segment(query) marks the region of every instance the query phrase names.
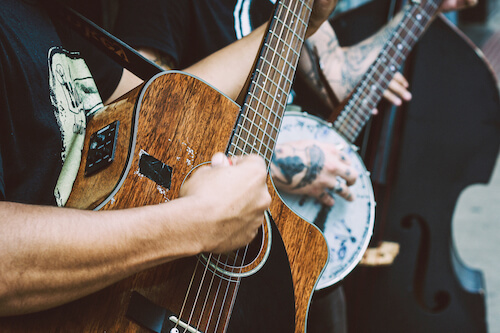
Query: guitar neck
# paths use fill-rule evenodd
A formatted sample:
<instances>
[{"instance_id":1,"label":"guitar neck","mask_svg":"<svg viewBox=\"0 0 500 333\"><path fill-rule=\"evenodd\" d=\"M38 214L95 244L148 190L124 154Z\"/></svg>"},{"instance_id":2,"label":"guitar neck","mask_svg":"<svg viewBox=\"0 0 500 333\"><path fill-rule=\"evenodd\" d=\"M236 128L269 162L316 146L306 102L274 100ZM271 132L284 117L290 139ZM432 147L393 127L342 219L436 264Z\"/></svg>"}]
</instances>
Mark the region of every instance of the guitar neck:
<instances>
[{"instance_id":1,"label":"guitar neck","mask_svg":"<svg viewBox=\"0 0 500 333\"><path fill-rule=\"evenodd\" d=\"M304 40L312 8L313 0L284 0L277 2L269 26L268 32L264 39L244 103L241 110L240 116L228 149L228 155L238 155L256 153L262 156L269 166L290 91Z\"/></svg>"},{"instance_id":2,"label":"guitar neck","mask_svg":"<svg viewBox=\"0 0 500 333\"><path fill-rule=\"evenodd\" d=\"M354 142L379 102L393 77L403 63L413 47L430 23L433 17L437 14L439 6L442 0L428 0L423 3L414 1L408 6L401 21L394 30L389 39L383 47L377 58L365 74L360 82L356 87L352 95L333 124L335 129L341 134L345 136L350 142Z\"/></svg>"}]
</instances>

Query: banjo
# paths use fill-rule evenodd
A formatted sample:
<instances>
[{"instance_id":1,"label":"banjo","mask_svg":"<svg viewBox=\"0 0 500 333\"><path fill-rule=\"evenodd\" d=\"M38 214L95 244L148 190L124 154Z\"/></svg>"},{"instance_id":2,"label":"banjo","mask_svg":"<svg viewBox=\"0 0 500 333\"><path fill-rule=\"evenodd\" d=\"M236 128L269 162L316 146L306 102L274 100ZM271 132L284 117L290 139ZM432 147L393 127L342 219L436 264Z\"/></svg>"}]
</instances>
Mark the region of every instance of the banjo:
<instances>
[{"instance_id":1,"label":"banjo","mask_svg":"<svg viewBox=\"0 0 500 333\"><path fill-rule=\"evenodd\" d=\"M353 92L351 96L338 112L333 112L329 122L305 112L290 111L285 114L278 140L280 144L292 141L310 139L332 143L341 148L351 161L351 167L355 169L359 177L351 189L355 197L354 202L348 202L335 193L331 193L336 202L332 208L322 205L313 198L278 191L283 201L297 214L307 221L316 225L323 232L329 247L329 260L316 287L319 290L332 286L347 276L361 260L371 238L374 225L375 202L370 176L353 143L370 117L395 74L439 8L440 0L428 0L422 3L414 1L406 8L402 19L395 29L377 57Z\"/></svg>"}]
</instances>

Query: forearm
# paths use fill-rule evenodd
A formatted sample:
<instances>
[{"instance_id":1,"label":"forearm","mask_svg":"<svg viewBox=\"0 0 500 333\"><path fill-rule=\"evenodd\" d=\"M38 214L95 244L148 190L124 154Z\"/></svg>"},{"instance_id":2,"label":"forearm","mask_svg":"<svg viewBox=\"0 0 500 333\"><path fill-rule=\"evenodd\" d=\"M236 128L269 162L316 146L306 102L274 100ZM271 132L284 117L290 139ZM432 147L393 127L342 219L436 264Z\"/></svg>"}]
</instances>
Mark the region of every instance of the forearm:
<instances>
[{"instance_id":1,"label":"forearm","mask_svg":"<svg viewBox=\"0 0 500 333\"><path fill-rule=\"evenodd\" d=\"M319 60L319 65L330 87L334 92L338 100L344 100L353 89L376 58L395 27L399 23L402 18L402 13L398 13L390 23L385 26L374 35L353 46L345 47L340 46L336 35L331 25L326 21L315 34L309 38L310 47L315 51ZM301 64L301 75L305 76L312 86L316 88L321 96L327 101L328 98L325 87L314 70L314 65L308 57L304 57L304 64Z\"/></svg>"},{"instance_id":2,"label":"forearm","mask_svg":"<svg viewBox=\"0 0 500 333\"><path fill-rule=\"evenodd\" d=\"M263 24L248 35L241 39L212 54L184 70L206 81L223 92L225 94L232 99L236 99L244 86L251 72L267 29L268 24ZM315 10L312 17L305 37L308 38L312 35L316 34L320 23L325 21L335 4L330 1L319 1Z\"/></svg>"},{"instance_id":3,"label":"forearm","mask_svg":"<svg viewBox=\"0 0 500 333\"><path fill-rule=\"evenodd\" d=\"M262 25L244 38L234 42L222 49L210 55L184 70L204 80L221 91L233 100L237 98L245 84L247 79L251 72L263 38L267 25Z\"/></svg>"},{"instance_id":4,"label":"forearm","mask_svg":"<svg viewBox=\"0 0 500 333\"><path fill-rule=\"evenodd\" d=\"M171 205L171 221L162 224L170 227L168 231L158 223L159 205L120 211L106 211L98 212L0 202L0 209L0 313L5 315L37 311L59 305L89 294L139 271L182 256L195 254L201 250L194 239L190 242L175 242L182 234L184 238L189 234L182 229L180 209L176 209L177 203Z\"/></svg>"}]
</instances>

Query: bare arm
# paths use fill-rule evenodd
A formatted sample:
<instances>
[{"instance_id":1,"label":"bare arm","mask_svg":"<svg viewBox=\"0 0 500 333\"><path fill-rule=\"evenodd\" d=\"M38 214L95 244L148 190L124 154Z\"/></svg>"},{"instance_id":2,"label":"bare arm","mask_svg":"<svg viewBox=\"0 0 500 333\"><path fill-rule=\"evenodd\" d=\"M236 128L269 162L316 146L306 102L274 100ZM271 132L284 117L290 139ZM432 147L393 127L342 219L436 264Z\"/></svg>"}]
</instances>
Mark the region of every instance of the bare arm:
<instances>
[{"instance_id":1,"label":"bare arm","mask_svg":"<svg viewBox=\"0 0 500 333\"><path fill-rule=\"evenodd\" d=\"M308 39L308 47L316 53L319 59L319 65L325 76L329 86L334 92L339 101L345 99L361 79L368 68L373 62L382 48L384 44L389 38L393 28L399 23L402 18L402 13L399 13L392 21L373 36L353 46L345 47L340 46L336 35L333 29L329 23L325 22L315 34ZM325 87L319 76L315 66L315 60L310 53L303 52L299 70L300 75L304 76L309 84L317 91L319 96L324 100L327 105L334 107L333 101L330 101ZM395 104L401 104L401 99L408 100L412 97L407 90L408 84L402 75L398 74L397 75L384 95L387 99Z\"/></svg>"},{"instance_id":2,"label":"bare arm","mask_svg":"<svg viewBox=\"0 0 500 333\"><path fill-rule=\"evenodd\" d=\"M182 257L202 252L225 252L245 245L253 238L262 222L264 211L271 201L267 190L265 162L259 157L251 156L236 160L233 166L228 165L223 154L217 154L212 162L217 166L199 168L182 188L179 199L164 204L112 211L90 211L2 202L0 204L0 316L32 312L56 306L86 295L144 269Z\"/></svg>"},{"instance_id":3,"label":"bare arm","mask_svg":"<svg viewBox=\"0 0 500 333\"><path fill-rule=\"evenodd\" d=\"M241 39L236 41L183 70L202 79L218 89L232 99L235 100L244 86L251 71L265 33L267 30L267 24L263 24L248 35ZM307 38L314 34L336 6L337 0L316 0L314 6L306 35ZM149 48L140 48L138 51L147 58L155 62L166 69L178 69L168 55L164 54L158 50ZM125 71L117 88L108 102L113 100L140 84L140 80L128 71Z\"/></svg>"}]
</instances>

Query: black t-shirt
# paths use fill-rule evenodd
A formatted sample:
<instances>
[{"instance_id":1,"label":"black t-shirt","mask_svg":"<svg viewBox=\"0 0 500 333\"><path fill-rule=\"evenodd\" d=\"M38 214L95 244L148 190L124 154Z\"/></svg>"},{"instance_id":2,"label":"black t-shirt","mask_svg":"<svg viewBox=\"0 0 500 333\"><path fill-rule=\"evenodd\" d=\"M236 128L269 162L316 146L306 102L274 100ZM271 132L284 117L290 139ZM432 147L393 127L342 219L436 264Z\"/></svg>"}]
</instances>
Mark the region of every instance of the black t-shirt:
<instances>
[{"instance_id":1,"label":"black t-shirt","mask_svg":"<svg viewBox=\"0 0 500 333\"><path fill-rule=\"evenodd\" d=\"M48 14L38 1L0 0L0 92L0 200L51 205L64 203L68 195L78 167L87 116L102 106L100 97L91 74L78 52L68 51L63 45ZM114 79L117 83L120 73L115 73Z\"/></svg>"},{"instance_id":2,"label":"black t-shirt","mask_svg":"<svg viewBox=\"0 0 500 333\"><path fill-rule=\"evenodd\" d=\"M149 0L142 1L128 0L121 0L115 27L116 35L134 47L148 47L157 49L172 57L178 68L185 68L251 32L255 28L268 21L272 12L274 1L266 0Z\"/></svg>"},{"instance_id":3,"label":"black t-shirt","mask_svg":"<svg viewBox=\"0 0 500 333\"><path fill-rule=\"evenodd\" d=\"M173 58L175 67L182 69L187 67L250 33L254 29L265 23L269 20L274 8L275 0L145 0L141 1L131 0L121 0L113 33L133 47L147 47L156 49ZM329 114L330 110L324 105L320 99L311 97L316 95L300 76L296 77L289 101L302 106L306 110L314 114Z\"/></svg>"}]
</instances>

